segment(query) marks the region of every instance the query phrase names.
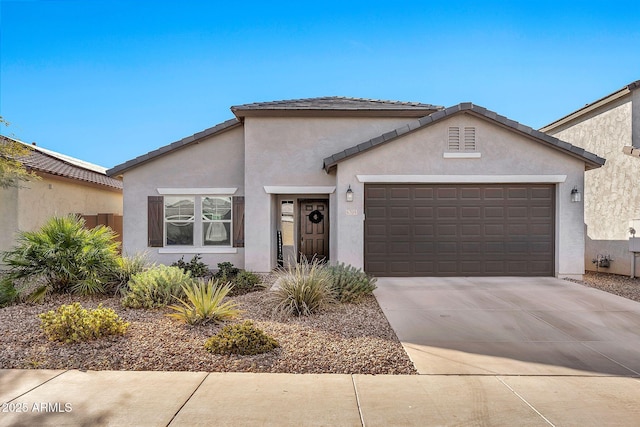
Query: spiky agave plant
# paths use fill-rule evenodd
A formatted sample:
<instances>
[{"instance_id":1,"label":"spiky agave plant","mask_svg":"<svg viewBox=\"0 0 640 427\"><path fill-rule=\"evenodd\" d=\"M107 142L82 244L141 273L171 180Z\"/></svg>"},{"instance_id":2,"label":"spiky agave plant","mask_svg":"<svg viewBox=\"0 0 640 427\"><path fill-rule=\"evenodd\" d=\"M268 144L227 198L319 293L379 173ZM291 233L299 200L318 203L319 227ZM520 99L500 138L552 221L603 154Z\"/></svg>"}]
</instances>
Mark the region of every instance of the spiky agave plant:
<instances>
[{"instance_id":1,"label":"spiky agave plant","mask_svg":"<svg viewBox=\"0 0 640 427\"><path fill-rule=\"evenodd\" d=\"M174 305L168 306L176 312L167 315L171 317L190 324L206 323L210 321L216 322L234 318L242 312L237 307L237 303L231 300L223 302L224 298L228 295L232 287L231 283L221 284L221 282L209 280L208 282L200 281L189 286L183 286L183 290L188 302L178 298L180 305Z\"/></svg>"}]
</instances>

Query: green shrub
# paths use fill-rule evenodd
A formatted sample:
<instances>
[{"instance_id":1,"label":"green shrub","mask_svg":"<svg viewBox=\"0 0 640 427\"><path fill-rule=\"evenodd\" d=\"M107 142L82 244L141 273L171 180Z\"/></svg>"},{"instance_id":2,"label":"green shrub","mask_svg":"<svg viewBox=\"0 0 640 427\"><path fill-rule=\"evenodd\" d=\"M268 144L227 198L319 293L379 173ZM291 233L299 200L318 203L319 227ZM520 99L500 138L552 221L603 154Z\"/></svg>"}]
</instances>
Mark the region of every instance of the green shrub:
<instances>
[{"instance_id":1,"label":"green shrub","mask_svg":"<svg viewBox=\"0 0 640 427\"><path fill-rule=\"evenodd\" d=\"M15 302L19 297L18 291L14 285L12 281L4 278L0 278L0 308L11 304Z\"/></svg>"},{"instance_id":2,"label":"green shrub","mask_svg":"<svg viewBox=\"0 0 640 427\"><path fill-rule=\"evenodd\" d=\"M236 267L230 262L217 263L218 271L214 274L214 278L223 281L233 281L240 271L240 269Z\"/></svg>"},{"instance_id":3,"label":"green shrub","mask_svg":"<svg viewBox=\"0 0 640 427\"><path fill-rule=\"evenodd\" d=\"M89 230L84 227L85 223L83 219L76 216L52 217L39 231L18 233L17 247L2 254L2 260L8 268L8 274L5 280L11 281L21 297L27 297L31 300L42 300L48 292L72 292L82 294L103 293L106 279L115 267L118 254L118 244L115 240L115 234L109 227L99 226ZM35 290L27 285L33 279L44 279L44 283ZM26 284L26 286L17 286L19 282Z\"/></svg>"},{"instance_id":4,"label":"green shrub","mask_svg":"<svg viewBox=\"0 0 640 427\"><path fill-rule=\"evenodd\" d=\"M261 282L261 278L254 273L245 270L241 270L233 279L233 286L230 295L241 295L252 292L265 289Z\"/></svg>"},{"instance_id":5,"label":"green shrub","mask_svg":"<svg viewBox=\"0 0 640 427\"><path fill-rule=\"evenodd\" d=\"M304 258L301 262L282 270L278 271L278 289L273 292L271 298L275 303L275 311L290 315L306 316L319 311L335 302L335 297L331 284L331 277L321 261L314 259L310 262Z\"/></svg>"},{"instance_id":6,"label":"green shrub","mask_svg":"<svg viewBox=\"0 0 640 427\"><path fill-rule=\"evenodd\" d=\"M190 272L186 272L178 267L172 267L163 265L159 265L132 276L121 302L125 307L136 308L153 308L162 307L172 302L174 297L180 298L184 297L183 287L190 286L196 281L191 276Z\"/></svg>"},{"instance_id":7,"label":"green shrub","mask_svg":"<svg viewBox=\"0 0 640 427\"><path fill-rule=\"evenodd\" d=\"M334 266L327 266L326 268L331 278L332 283L331 285L338 301L343 302L356 302L366 295L370 295L376 288L376 279L368 275L361 270L352 266L341 263Z\"/></svg>"},{"instance_id":8,"label":"green shrub","mask_svg":"<svg viewBox=\"0 0 640 427\"><path fill-rule=\"evenodd\" d=\"M178 267L182 269L186 272L189 271L192 277L196 278L205 277L209 275L210 271L207 265L203 262L201 262L201 258L200 254L196 254L188 263L184 261L184 255L177 261L170 265Z\"/></svg>"},{"instance_id":9,"label":"green shrub","mask_svg":"<svg viewBox=\"0 0 640 427\"><path fill-rule=\"evenodd\" d=\"M237 304L233 301L222 302L224 298L228 295L232 287L230 283L222 285L219 281L214 282L211 280L207 282L203 281L182 287L184 293L189 302L188 303L181 299L177 298L181 305L174 305L168 306L176 312L167 315L189 324L193 324L222 321L236 317L241 312L237 308Z\"/></svg>"},{"instance_id":10,"label":"green shrub","mask_svg":"<svg viewBox=\"0 0 640 427\"><path fill-rule=\"evenodd\" d=\"M253 355L265 353L279 347L279 343L273 338L266 334L261 330L253 325L252 321L246 321L241 324L227 325L217 334L208 339L205 344L205 349L216 354L228 354Z\"/></svg>"},{"instance_id":11,"label":"green shrub","mask_svg":"<svg viewBox=\"0 0 640 427\"><path fill-rule=\"evenodd\" d=\"M145 271L150 267L150 263L147 257L146 253L138 253L132 256L126 256L118 257L116 261L116 266L113 270L109 278L107 289L111 294L124 294L128 288L128 283L134 275Z\"/></svg>"},{"instance_id":12,"label":"green shrub","mask_svg":"<svg viewBox=\"0 0 640 427\"><path fill-rule=\"evenodd\" d=\"M41 326L49 340L70 343L97 339L104 336L113 335L124 334L129 326L129 322L124 322L112 309L103 308L100 304L97 309L89 310L85 309L78 303L74 303L70 305L62 305L55 311L51 310L38 316L41 321Z\"/></svg>"}]
</instances>

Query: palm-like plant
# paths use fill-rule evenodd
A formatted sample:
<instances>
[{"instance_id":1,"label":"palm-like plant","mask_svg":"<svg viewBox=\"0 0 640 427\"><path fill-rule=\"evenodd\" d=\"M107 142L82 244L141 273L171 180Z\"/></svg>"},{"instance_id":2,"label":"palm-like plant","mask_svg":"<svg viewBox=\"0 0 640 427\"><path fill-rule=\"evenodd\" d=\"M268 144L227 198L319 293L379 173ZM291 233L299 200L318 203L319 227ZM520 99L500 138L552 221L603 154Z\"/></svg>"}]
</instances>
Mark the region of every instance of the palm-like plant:
<instances>
[{"instance_id":1,"label":"palm-like plant","mask_svg":"<svg viewBox=\"0 0 640 427\"><path fill-rule=\"evenodd\" d=\"M22 297L26 296L31 300L40 300L49 292L70 292L82 294L104 293L104 284L108 275L115 267L118 254L118 244L115 238L115 234L110 228L102 226L86 230L84 220L78 216L53 217L39 230L31 232L19 232L16 248L3 253L2 260L10 268L4 280L5 284L18 285L18 292ZM34 288L32 282L41 283Z\"/></svg>"},{"instance_id":2,"label":"palm-like plant","mask_svg":"<svg viewBox=\"0 0 640 427\"><path fill-rule=\"evenodd\" d=\"M233 318L242 313L237 308L237 303L231 300L223 303L223 300L231 290L232 286L229 282L223 285L219 282L210 280L207 282L201 281L190 286L183 286L183 290L189 302L176 298L181 304L168 306L176 312L167 315L171 317L190 324L206 323L210 321L222 321Z\"/></svg>"}]
</instances>

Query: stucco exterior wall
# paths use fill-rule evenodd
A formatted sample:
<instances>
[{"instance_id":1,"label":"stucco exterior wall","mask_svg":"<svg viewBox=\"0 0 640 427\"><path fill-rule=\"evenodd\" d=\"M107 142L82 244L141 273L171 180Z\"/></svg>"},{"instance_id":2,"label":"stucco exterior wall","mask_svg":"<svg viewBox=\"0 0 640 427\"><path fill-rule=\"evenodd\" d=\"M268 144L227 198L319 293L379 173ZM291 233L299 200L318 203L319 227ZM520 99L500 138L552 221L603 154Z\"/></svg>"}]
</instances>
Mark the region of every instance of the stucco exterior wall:
<instances>
[{"instance_id":1,"label":"stucco exterior wall","mask_svg":"<svg viewBox=\"0 0 640 427\"><path fill-rule=\"evenodd\" d=\"M323 159L335 153L399 127L411 120L404 118L358 118L246 117L245 122L245 186L246 190L245 207L246 216L245 229L246 244L245 253L246 268L263 273L276 267L276 235L274 226L278 209L274 202L277 198L265 192L264 186L335 186L335 176L326 173L322 167ZM331 225L330 230L330 259L334 258L333 254L337 247L337 231ZM330 200L330 210L334 194L325 194Z\"/></svg>"},{"instance_id":2,"label":"stucco exterior wall","mask_svg":"<svg viewBox=\"0 0 640 427\"><path fill-rule=\"evenodd\" d=\"M487 182L491 182L491 176L504 175L566 175L566 181L556 184L556 275L560 277L581 277L584 271L584 248L583 203L570 203L570 192L574 185L583 188L584 163L513 132L467 114L461 114L423 129L339 163L337 169L337 195L344 194L350 184L354 192L354 201L349 203L342 197L336 197L336 217L332 223L338 240L336 260L363 268L364 206L364 183L357 180L357 175L446 175L452 184L456 182L455 176L464 175L486 176ZM442 158L447 146L447 132L449 126L476 126L477 152L481 152L481 159L460 159Z\"/></svg>"},{"instance_id":3,"label":"stucco exterior wall","mask_svg":"<svg viewBox=\"0 0 640 427\"><path fill-rule=\"evenodd\" d=\"M44 175L41 180L26 183L23 188L17 189L1 190L2 198L2 206L0 206L0 232L2 236L0 243L0 250L5 250L13 246L15 242L15 235L17 231L33 231L39 228L51 217L78 213L92 215L100 213L114 213L122 216L123 210L123 198L120 192L86 184L73 180Z\"/></svg>"},{"instance_id":4,"label":"stucco exterior wall","mask_svg":"<svg viewBox=\"0 0 640 427\"><path fill-rule=\"evenodd\" d=\"M124 202L123 247L126 254L146 252L151 260L159 263L170 264L181 258L181 254L171 253L162 253L167 248L151 248L147 246L148 242L147 201L149 196L157 196L159 188L195 189L204 188L238 188L233 196L241 196L245 194L244 185L244 162L243 129L238 127L173 152L168 156L159 157L124 173ZM197 253L202 253L202 260L214 269L218 262L230 262L239 267L244 268L244 248L233 248L226 253L206 253L206 248L192 247L180 247L181 252L185 254L185 261Z\"/></svg>"},{"instance_id":5,"label":"stucco exterior wall","mask_svg":"<svg viewBox=\"0 0 640 427\"><path fill-rule=\"evenodd\" d=\"M631 145L634 138L638 141L640 124L640 112L637 106L640 105L640 91L637 90L631 94L555 131L554 136L590 151L606 159L605 166L585 173L585 189L584 193L586 237L585 264L587 270L595 271L599 268L592 261L599 255L610 256L613 260L609 267L601 270L611 273L629 275L631 271L631 255L628 242L629 234L629 220L640 217L640 186L637 181L640 176L640 159L623 154L622 147ZM636 269L635 275L640 274L640 264ZM632 127L632 116L635 120Z\"/></svg>"},{"instance_id":6,"label":"stucco exterior wall","mask_svg":"<svg viewBox=\"0 0 640 427\"><path fill-rule=\"evenodd\" d=\"M6 189L0 189L0 251L5 251L10 249L14 244L14 234L18 229L18 189L14 188L10 188Z\"/></svg>"}]
</instances>

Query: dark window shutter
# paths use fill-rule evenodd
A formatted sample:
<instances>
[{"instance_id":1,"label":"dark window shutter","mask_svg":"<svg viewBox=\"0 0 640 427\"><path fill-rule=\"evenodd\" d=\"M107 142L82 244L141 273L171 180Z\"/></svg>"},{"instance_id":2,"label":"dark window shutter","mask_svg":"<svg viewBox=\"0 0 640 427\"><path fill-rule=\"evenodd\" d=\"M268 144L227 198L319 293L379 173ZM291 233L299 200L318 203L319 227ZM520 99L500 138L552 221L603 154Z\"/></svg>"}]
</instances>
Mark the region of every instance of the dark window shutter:
<instances>
[{"instance_id":1,"label":"dark window shutter","mask_svg":"<svg viewBox=\"0 0 640 427\"><path fill-rule=\"evenodd\" d=\"M148 196L148 247L163 247L163 224L164 220L163 215L163 196Z\"/></svg>"},{"instance_id":2,"label":"dark window shutter","mask_svg":"<svg viewBox=\"0 0 640 427\"><path fill-rule=\"evenodd\" d=\"M234 232L233 247L244 247L245 242L244 241L244 196L237 196L233 198L233 228Z\"/></svg>"}]
</instances>

